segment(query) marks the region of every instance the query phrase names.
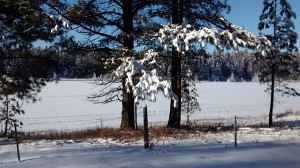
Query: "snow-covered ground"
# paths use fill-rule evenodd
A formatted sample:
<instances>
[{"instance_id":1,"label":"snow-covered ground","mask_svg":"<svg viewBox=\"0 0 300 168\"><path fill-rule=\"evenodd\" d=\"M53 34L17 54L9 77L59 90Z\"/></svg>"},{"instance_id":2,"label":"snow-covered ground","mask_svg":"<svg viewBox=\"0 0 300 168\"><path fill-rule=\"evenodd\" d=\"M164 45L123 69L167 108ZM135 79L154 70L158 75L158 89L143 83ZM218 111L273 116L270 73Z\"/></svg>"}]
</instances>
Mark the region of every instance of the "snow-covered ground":
<instances>
[{"instance_id":1,"label":"snow-covered ground","mask_svg":"<svg viewBox=\"0 0 300 168\"><path fill-rule=\"evenodd\" d=\"M284 167L295 168L300 168L300 115L298 113L275 119L276 121L293 122L294 127L281 129L269 128L255 128L243 127L238 130L238 148L234 147L234 132L205 133L201 132L185 139L179 137L163 137L156 139L150 138L152 149L143 150L143 140L133 141L122 141L115 139L62 140L54 141L45 140L20 143L21 162L17 162L16 146L13 142L0 139L0 168L109 168L113 167L120 168L131 168L150 167L157 168L168 167L179 168L183 167L190 168L196 167L215 168L280 168ZM42 101L32 104L23 104L27 114L19 117L24 123L23 131L53 129L78 129L100 125L107 126L119 126L121 108L120 103L113 103L105 105L94 105L84 100L87 95L94 92L93 86L84 81L62 81L58 84L51 83L41 92ZM202 111L192 116L193 119L208 119L213 122L217 119L230 121L236 115L243 118L238 119L239 124L261 120L268 120L264 117L268 112L269 97L264 91L266 86L255 83L212 83L205 82L197 84ZM138 107L148 104L149 114L149 121L153 123L166 122L168 118L169 101L161 96L156 103L144 102ZM291 109L296 111L300 109L300 98L284 98L277 96L275 107L275 113L281 113ZM300 91L300 83L290 83L294 87ZM141 124L141 107L138 112L139 122Z\"/></svg>"},{"instance_id":2,"label":"snow-covered ground","mask_svg":"<svg viewBox=\"0 0 300 168\"><path fill-rule=\"evenodd\" d=\"M110 139L92 139L84 141L67 140L63 141L46 141L48 140L20 144L21 162L17 161L16 147L12 144L6 145L2 145L0 140L0 167L7 168L84 168L109 168L113 167L118 168L138 168L142 167L165 168L171 167L178 168L186 167L187 168L199 167L212 168L281 168L285 167L292 168L300 168L300 129L294 129L280 130L268 129L254 130L249 128L238 131L238 148L234 147L233 139L234 135L233 132L217 133L199 133L199 135L189 139L171 138L151 139L152 149L143 150L143 141L127 142Z\"/></svg>"},{"instance_id":3,"label":"snow-covered ground","mask_svg":"<svg viewBox=\"0 0 300 168\"><path fill-rule=\"evenodd\" d=\"M69 129L79 129L98 126L110 126L117 127L120 125L121 111L121 102L116 102L105 104L93 104L85 100L89 94L96 92L98 88L91 84L91 81L60 81L58 84L54 83L49 83L42 91L40 95L41 100L34 104L24 103L23 108L27 113L18 117L24 122L23 131L56 129L60 130ZM238 117L257 117L268 114L270 97L264 91L267 86L258 83L234 82L202 82L197 84L197 87L199 96L198 100L202 109L202 112L196 112L191 118L192 120L199 119L232 119L235 115ZM161 123L166 124L168 119L169 111L169 100L162 95L158 95L157 101L155 103L147 101L141 102L138 108L138 124L142 124L142 107L146 104L148 107L149 123ZM296 111L300 110L300 97L286 97L276 96L276 100L274 113L282 113L291 109ZM300 83L290 83L290 85L300 91ZM185 120L185 115L182 115L183 121Z\"/></svg>"}]
</instances>

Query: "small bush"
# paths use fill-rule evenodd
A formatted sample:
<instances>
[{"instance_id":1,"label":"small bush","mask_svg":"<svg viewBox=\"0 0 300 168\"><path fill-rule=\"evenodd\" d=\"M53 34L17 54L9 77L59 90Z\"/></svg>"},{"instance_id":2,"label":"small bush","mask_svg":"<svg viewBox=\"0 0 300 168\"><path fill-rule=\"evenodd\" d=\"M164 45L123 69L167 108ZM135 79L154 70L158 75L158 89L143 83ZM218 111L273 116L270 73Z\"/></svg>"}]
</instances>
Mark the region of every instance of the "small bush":
<instances>
[{"instance_id":1,"label":"small bush","mask_svg":"<svg viewBox=\"0 0 300 168\"><path fill-rule=\"evenodd\" d=\"M278 119L276 118L281 118L290 116L294 114L295 113L293 109L291 109L287 110L287 111L283 113L277 114L275 118Z\"/></svg>"}]
</instances>

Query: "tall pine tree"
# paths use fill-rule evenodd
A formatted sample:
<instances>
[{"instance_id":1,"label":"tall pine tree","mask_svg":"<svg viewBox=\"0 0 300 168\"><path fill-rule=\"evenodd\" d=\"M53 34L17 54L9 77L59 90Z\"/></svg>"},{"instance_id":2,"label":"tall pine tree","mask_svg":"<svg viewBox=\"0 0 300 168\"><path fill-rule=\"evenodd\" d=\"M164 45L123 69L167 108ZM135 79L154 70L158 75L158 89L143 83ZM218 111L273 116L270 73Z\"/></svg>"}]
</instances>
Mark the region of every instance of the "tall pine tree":
<instances>
[{"instance_id":1,"label":"tall pine tree","mask_svg":"<svg viewBox=\"0 0 300 168\"><path fill-rule=\"evenodd\" d=\"M272 127L273 125L273 112L275 95L275 91L281 91L285 94L294 95L299 95L294 89L286 87L288 90L275 87L280 85L279 81L282 77L290 75L290 69L294 66L291 66L293 61L293 52L298 51L297 47L295 45L297 41L298 36L295 30L295 26L292 20L296 18L296 14L292 10L291 5L285 0L264 0L263 3L264 7L261 15L260 16L260 21L258 25L258 30L271 30L270 33L265 33L266 37L272 42L273 46L269 52L263 54L263 58L265 62L265 66L267 67L261 77L268 81L272 81L269 89L271 94L269 116L269 126Z\"/></svg>"},{"instance_id":2,"label":"tall pine tree","mask_svg":"<svg viewBox=\"0 0 300 168\"><path fill-rule=\"evenodd\" d=\"M132 88L126 86L126 74L122 77L117 79L115 74L115 69L122 64L122 59L129 57L134 58L136 55L134 51L137 40L143 36L144 30L142 27L145 26L146 16L145 9L153 5L154 1L150 0L141 1L137 0L111 0L107 1L101 0L80 0L74 4L69 4L58 1L49 1L47 2L57 14L62 16L76 26L76 31L84 36L86 38L81 42L85 43L81 47L89 46L89 50L101 51L108 51L107 58L103 58L103 62L106 62L106 66L111 72L105 76L106 78L96 84L103 86L103 90L88 97L93 103L107 103L118 100L122 102L122 109L121 126L119 127L126 129L135 127L134 118L134 97ZM121 85L117 85L118 82ZM116 87L111 87L113 85Z\"/></svg>"},{"instance_id":3,"label":"tall pine tree","mask_svg":"<svg viewBox=\"0 0 300 168\"><path fill-rule=\"evenodd\" d=\"M52 28L59 24L58 21L50 17L44 9L43 4L40 0L0 0L0 64L2 65L0 68L0 100L1 98L0 106L2 106L2 120L5 121L5 134L7 133L9 123L10 125L15 118L14 114L21 114L20 105L19 100L29 99L35 101L37 93L41 90L41 87L45 85L48 78L48 73L51 63L51 57L55 55L55 51L51 49L34 49L33 43L38 40L45 41L53 41L56 35L63 33L63 31L59 31L55 34L51 33L51 28Z\"/></svg>"},{"instance_id":4,"label":"tall pine tree","mask_svg":"<svg viewBox=\"0 0 300 168\"><path fill-rule=\"evenodd\" d=\"M225 11L226 12L230 11L230 6L228 5L226 0L214 0L210 1L194 0L169 0L167 1L162 1L159 3L161 5L157 14L159 16L166 19L167 21L177 25L187 24L191 24L198 28L205 26L212 26L217 27L221 29L226 29L222 22L218 18L220 13ZM177 105L174 105L174 100L172 99L170 103L170 109L169 118L168 122L167 127L176 128L180 128L181 120L181 85L182 79L181 75L182 71L181 66L184 55L176 50L173 46L172 48L171 67L171 77L172 91L178 96Z\"/></svg>"}]
</instances>

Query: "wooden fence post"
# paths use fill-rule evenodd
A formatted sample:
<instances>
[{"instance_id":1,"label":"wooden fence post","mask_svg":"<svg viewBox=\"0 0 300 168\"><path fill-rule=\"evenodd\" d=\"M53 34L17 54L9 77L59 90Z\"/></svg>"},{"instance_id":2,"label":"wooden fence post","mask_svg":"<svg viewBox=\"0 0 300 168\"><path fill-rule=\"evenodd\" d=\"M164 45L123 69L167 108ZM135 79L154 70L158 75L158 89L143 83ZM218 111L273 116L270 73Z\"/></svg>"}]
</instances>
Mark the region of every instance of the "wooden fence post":
<instances>
[{"instance_id":1,"label":"wooden fence post","mask_svg":"<svg viewBox=\"0 0 300 168\"><path fill-rule=\"evenodd\" d=\"M234 128L234 130L235 134L234 132L235 140L235 147L237 147L237 120L235 115Z\"/></svg>"},{"instance_id":2,"label":"wooden fence post","mask_svg":"<svg viewBox=\"0 0 300 168\"><path fill-rule=\"evenodd\" d=\"M18 136L16 123L14 123L15 133L15 137L17 149L18 161L20 162L21 161L20 158L19 145L19 141Z\"/></svg>"},{"instance_id":3,"label":"wooden fence post","mask_svg":"<svg viewBox=\"0 0 300 168\"><path fill-rule=\"evenodd\" d=\"M147 108L147 107L146 105L143 109L144 125L144 149L148 149L149 147L149 136L148 123Z\"/></svg>"}]
</instances>

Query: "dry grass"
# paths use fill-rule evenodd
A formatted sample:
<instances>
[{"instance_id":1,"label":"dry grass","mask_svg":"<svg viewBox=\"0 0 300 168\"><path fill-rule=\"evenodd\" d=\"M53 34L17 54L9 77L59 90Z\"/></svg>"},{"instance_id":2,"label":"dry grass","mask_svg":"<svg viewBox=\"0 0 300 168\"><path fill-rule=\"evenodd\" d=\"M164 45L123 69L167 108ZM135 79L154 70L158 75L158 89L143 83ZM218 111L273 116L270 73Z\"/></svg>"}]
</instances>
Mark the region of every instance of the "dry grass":
<instances>
[{"instance_id":1,"label":"dry grass","mask_svg":"<svg viewBox=\"0 0 300 168\"><path fill-rule=\"evenodd\" d=\"M104 128L100 128L91 128L83 130L73 131L72 132L68 131L59 131L55 130L41 131L30 132L22 133L22 140L40 140L44 139L51 140L64 140L68 139L81 140L95 138L111 138L121 140L138 140L143 138L144 134L142 128L138 128L137 130L131 130L133 129L128 130L113 128L106 127ZM197 132L192 129L188 129L188 127L184 126L180 129L165 128L167 126L149 126L149 135L151 138L168 137L187 137L193 134L197 134Z\"/></svg>"},{"instance_id":2,"label":"dry grass","mask_svg":"<svg viewBox=\"0 0 300 168\"><path fill-rule=\"evenodd\" d=\"M100 138L105 138L126 139L133 139L140 136L139 134L143 134L139 130L135 131L127 131L114 128L101 128L95 127L97 128L90 128L82 130L74 131L59 131L55 130L43 131L29 132L24 134L22 137L23 140L39 140L43 139L52 140L75 139L79 139Z\"/></svg>"},{"instance_id":3,"label":"dry grass","mask_svg":"<svg viewBox=\"0 0 300 168\"><path fill-rule=\"evenodd\" d=\"M40 131L21 133L21 140L41 140L45 139L50 140L66 140L70 139L77 140L83 140L97 138L109 138L129 141L134 140L138 140L143 139L143 129L144 128L140 127L136 130L127 130L115 128L105 127L98 127L94 128L90 128L82 130L74 131L58 131L56 130ZM149 136L152 138L159 138L168 137L181 138L185 138L198 135L202 132L219 132L232 131L233 127L232 122L228 122L217 120L212 121L208 121L196 122L197 121L192 122L190 126L184 125L179 129L168 128L164 125L153 125L149 127ZM293 127L298 124L300 124L298 120L296 121L280 121L274 122L274 126L279 128L289 126ZM252 125L244 125L241 127L245 126L257 128L268 127L268 125L265 121L263 122L258 122ZM279 114L274 118L280 118L285 116L294 115L300 115L300 113L289 110L283 114Z\"/></svg>"}]
</instances>

